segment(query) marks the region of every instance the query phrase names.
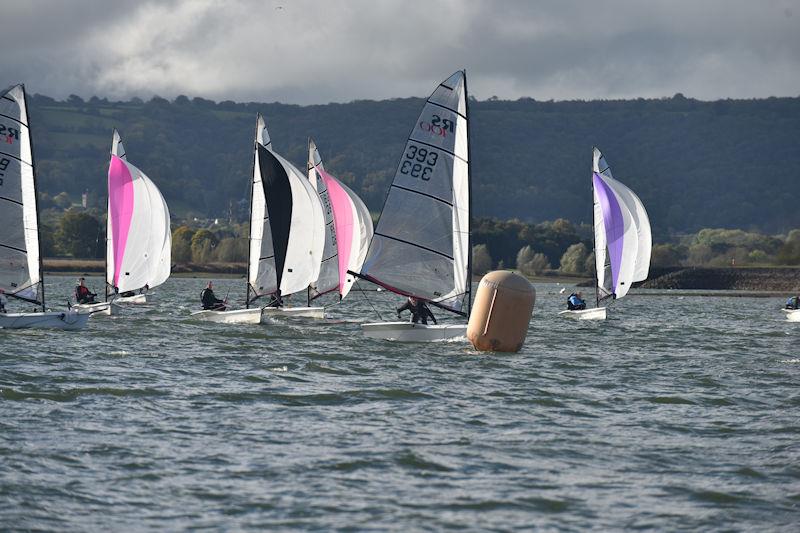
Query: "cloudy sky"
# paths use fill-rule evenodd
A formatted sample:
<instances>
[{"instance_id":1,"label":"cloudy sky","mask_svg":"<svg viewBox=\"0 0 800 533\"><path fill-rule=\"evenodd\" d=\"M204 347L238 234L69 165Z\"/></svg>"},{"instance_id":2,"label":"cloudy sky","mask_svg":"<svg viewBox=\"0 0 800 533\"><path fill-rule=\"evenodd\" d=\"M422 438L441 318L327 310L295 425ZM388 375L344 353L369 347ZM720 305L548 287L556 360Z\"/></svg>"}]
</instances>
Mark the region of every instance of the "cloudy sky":
<instances>
[{"instance_id":1,"label":"cloudy sky","mask_svg":"<svg viewBox=\"0 0 800 533\"><path fill-rule=\"evenodd\" d=\"M467 68L470 92L478 98L592 99L670 96L678 92L700 99L800 96L800 0L662 0L548 1L518 0L167 0L159 1L71 0L0 0L0 86L24 81L29 90L59 98L72 94L123 99L156 95L171 98L179 94L224 100L309 104L424 95L456 69Z\"/></svg>"}]
</instances>

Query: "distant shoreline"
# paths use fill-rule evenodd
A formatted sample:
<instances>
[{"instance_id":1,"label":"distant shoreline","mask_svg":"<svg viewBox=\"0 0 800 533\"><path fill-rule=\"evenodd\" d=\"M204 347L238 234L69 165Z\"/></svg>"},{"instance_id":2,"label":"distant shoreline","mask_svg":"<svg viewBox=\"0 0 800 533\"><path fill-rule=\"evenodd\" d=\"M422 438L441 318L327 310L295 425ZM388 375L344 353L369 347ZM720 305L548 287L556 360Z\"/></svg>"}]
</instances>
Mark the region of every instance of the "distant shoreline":
<instances>
[{"instance_id":1,"label":"distant shoreline","mask_svg":"<svg viewBox=\"0 0 800 533\"><path fill-rule=\"evenodd\" d=\"M670 267L668 268L652 268L648 280L637 284L635 288L671 290L682 290L729 291L755 293L766 295L800 293L800 267L729 267L717 268L695 267ZM172 266L172 275L178 277L209 277L237 278L245 276L247 272L247 263L211 263L207 264L179 263ZM45 258L43 262L45 272L50 274L89 275L103 274L105 263L102 259ZM532 282L547 282L578 286L593 286L594 280L585 276L562 275L555 272L549 275L529 277ZM482 276L475 275L473 281L479 281Z\"/></svg>"}]
</instances>

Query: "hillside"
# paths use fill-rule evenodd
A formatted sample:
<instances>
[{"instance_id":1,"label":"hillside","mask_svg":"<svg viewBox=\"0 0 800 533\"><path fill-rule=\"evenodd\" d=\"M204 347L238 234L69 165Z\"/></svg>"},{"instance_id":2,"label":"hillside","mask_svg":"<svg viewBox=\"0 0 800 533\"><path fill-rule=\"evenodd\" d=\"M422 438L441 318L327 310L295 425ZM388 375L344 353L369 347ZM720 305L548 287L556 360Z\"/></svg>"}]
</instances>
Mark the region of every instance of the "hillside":
<instances>
[{"instance_id":1,"label":"hillside","mask_svg":"<svg viewBox=\"0 0 800 533\"><path fill-rule=\"evenodd\" d=\"M800 196L800 97L702 102L678 96L658 100L541 102L530 99L471 102L474 215L536 222L564 217L578 223L591 221L590 164L593 144L604 150L616 177L635 189L648 208L656 237L694 231L704 227L738 227L780 232L800 226L800 211L795 207ZM37 94L31 98L31 113L41 190L53 196L65 190L74 200L86 189L92 192L91 202L102 205L112 127L120 128L131 161L148 173L161 187L174 214L181 216L226 216L231 205L246 207L255 112L263 112L276 149L304 169L307 137L314 136L327 168L353 186L373 210L379 210L407 135L420 109L423 99L413 98L308 106L222 102L180 96L172 102L159 98L121 102L71 97L64 103Z\"/></svg>"}]
</instances>

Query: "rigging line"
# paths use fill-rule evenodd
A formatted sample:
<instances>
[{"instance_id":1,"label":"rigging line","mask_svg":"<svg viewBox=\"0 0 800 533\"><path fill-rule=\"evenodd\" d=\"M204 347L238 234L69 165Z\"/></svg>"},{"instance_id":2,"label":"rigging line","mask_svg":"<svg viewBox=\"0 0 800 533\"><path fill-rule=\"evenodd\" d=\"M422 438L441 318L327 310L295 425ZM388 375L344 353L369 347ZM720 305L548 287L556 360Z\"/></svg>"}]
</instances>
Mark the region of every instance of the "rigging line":
<instances>
[{"instance_id":1,"label":"rigging line","mask_svg":"<svg viewBox=\"0 0 800 533\"><path fill-rule=\"evenodd\" d=\"M367 296L363 289L361 287L360 282L359 284L357 280L356 283L358 286L359 291L361 292L365 299L373 310L378 316L380 321L384 321L380 313L374 306Z\"/></svg>"}]
</instances>

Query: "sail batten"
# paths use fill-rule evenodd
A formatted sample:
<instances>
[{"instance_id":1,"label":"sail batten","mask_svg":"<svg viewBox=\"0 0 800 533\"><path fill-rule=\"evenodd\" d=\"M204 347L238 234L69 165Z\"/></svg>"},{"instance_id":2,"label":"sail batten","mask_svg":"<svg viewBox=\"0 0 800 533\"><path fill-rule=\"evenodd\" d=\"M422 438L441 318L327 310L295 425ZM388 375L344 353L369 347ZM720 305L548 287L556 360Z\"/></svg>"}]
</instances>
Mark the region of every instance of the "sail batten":
<instances>
[{"instance_id":1,"label":"sail batten","mask_svg":"<svg viewBox=\"0 0 800 533\"><path fill-rule=\"evenodd\" d=\"M414 296L455 312L461 312L470 279L469 240L470 227L469 156L466 83L464 71L458 71L438 86L427 100L409 136L389 190L360 275L398 294Z\"/></svg>"}]
</instances>

